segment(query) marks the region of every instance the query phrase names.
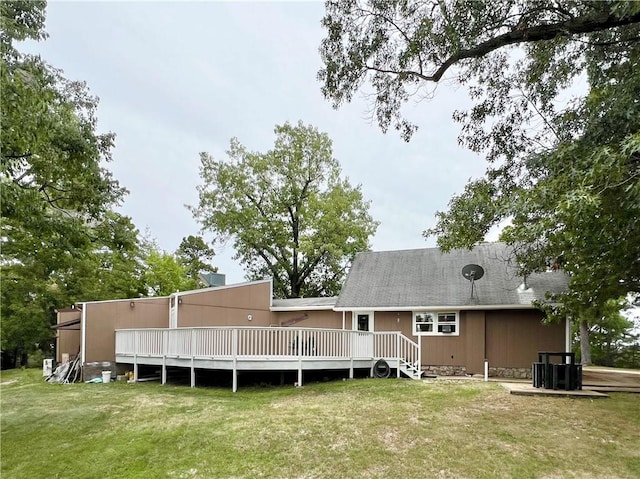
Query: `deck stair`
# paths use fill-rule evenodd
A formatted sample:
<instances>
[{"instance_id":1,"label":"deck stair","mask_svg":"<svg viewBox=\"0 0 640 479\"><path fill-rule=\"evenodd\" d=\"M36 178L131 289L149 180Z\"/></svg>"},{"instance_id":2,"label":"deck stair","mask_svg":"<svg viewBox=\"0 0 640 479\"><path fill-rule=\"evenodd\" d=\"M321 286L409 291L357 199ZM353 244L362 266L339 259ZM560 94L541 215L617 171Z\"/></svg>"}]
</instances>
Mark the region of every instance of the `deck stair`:
<instances>
[{"instance_id":1,"label":"deck stair","mask_svg":"<svg viewBox=\"0 0 640 479\"><path fill-rule=\"evenodd\" d=\"M401 358L400 363L400 372L409 378L415 380L420 380L423 374L423 372L419 367L417 363L412 363L408 362Z\"/></svg>"}]
</instances>

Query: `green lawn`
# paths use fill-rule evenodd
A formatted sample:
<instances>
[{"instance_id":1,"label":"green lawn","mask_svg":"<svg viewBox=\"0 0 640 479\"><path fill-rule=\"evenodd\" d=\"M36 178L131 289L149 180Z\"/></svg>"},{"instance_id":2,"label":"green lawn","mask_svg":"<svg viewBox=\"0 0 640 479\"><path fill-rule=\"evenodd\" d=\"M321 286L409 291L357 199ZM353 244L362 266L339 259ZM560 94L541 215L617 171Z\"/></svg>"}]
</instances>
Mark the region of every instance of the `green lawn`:
<instances>
[{"instance_id":1,"label":"green lawn","mask_svg":"<svg viewBox=\"0 0 640 479\"><path fill-rule=\"evenodd\" d=\"M357 380L310 384L303 387L243 388L235 395L227 389L195 388L147 383L130 383L56 385L44 383L39 370L3 372L1 380L1 478L213 478L217 477L332 478L378 477L383 478L589 478L640 477L640 395L616 394L605 400L510 396L498 384L466 381L421 382L405 380Z\"/></svg>"}]
</instances>

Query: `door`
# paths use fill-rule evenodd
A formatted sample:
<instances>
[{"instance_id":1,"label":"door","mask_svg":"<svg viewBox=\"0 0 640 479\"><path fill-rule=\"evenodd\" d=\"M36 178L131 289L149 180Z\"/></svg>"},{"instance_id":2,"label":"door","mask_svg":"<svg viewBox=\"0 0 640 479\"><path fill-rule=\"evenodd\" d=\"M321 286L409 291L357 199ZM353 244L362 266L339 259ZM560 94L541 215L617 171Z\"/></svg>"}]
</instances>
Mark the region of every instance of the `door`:
<instances>
[{"instance_id":1,"label":"door","mask_svg":"<svg viewBox=\"0 0 640 479\"><path fill-rule=\"evenodd\" d=\"M373 357L373 334L370 333L373 331L373 312L354 312L352 315L352 324L353 330L358 332L354 335L353 354L356 357Z\"/></svg>"}]
</instances>

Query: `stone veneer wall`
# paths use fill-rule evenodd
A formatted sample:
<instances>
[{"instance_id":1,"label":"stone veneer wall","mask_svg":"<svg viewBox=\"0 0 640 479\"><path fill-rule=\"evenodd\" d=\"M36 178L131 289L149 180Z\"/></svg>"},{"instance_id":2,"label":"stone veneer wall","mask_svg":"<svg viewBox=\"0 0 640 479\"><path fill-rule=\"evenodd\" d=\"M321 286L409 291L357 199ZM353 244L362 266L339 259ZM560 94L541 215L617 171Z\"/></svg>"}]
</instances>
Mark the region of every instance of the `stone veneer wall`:
<instances>
[{"instance_id":1,"label":"stone veneer wall","mask_svg":"<svg viewBox=\"0 0 640 479\"><path fill-rule=\"evenodd\" d=\"M532 373L531 368L495 368L489 367L489 376L492 377L515 378L518 379L532 379Z\"/></svg>"},{"instance_id":2,"label":"stone veneer wall","mask_svg":"<svg viewBox=\"0 0 640 479\"><path fill-rule=\"evenodd\" d=\"M427 374L433 374L441 376L462 376L466 375L466 368L463 366L423 366L423 371Z\"/></svg>"},{"instance_id":3,"label":"stone veneer wall","mask_svg":"<svg viewBox=\"0 0 640 479\"><path fill-rule=\"evenodd\" d=\"M513 378L520 379L531 379L531 369L527 368L501 368L489 367L489 377ZM423 370L427 375L432 374L440 376L463 376L467 374L466 368L463 366L423 366Z\"/></svg>"}]
</instances>

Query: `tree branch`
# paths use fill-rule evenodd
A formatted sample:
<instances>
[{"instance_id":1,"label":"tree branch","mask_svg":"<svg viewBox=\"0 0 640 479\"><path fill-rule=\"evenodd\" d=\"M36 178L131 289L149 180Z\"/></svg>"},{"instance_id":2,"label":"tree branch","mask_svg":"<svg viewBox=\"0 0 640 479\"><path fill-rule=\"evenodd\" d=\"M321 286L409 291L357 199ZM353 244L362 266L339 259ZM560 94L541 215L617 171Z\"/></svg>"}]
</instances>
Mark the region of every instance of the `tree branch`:
<instances>
[{"instance_id":1,"label":"tree branch","mask_svg":"<svg viewBox=\"0 0 640 479\"><path fill-rule=\"evenodd\" d=\"M302 285L304 282L319 263L322 259L327 251L323 250L314 260L308 263L302 270L299 276L299 281Z\"/></svg>"},{"instance_id":2,"label":"tree branch","mask_svg":"<svg viewBox=\"0 0 640 479\"><path fill-rule=\"evenodd\" d=\"M411 43L411 41L407 34L389 17L377 12L373 11L366 10L361 8L360 10L365 13L372 16L376 16L386 21L392 25L400 34L405 40L408 47ZM423 61L420 52L416 55L418 56L420 73L421 75L423 71Z\"/></svg>"},{"instance_id":3,"label":"tree branch","mask_svg":"<svg viewBox=\"0 0 640 479\"><path fill-rule=\"evenodd\" d=\"M33 153L24 153L26 154L10 155L2 155L3 158L12 160L15 159L25 159L30 157L33 156Z\"/></svg>"},{"instance_id":4,"label":"tree branch","mask_svg":"<svg viewBox=\"0 0 640 479\"><path fill-rule=\"evenodd\" d=\"M251 195L249 193L245 193L245 195L256 208L261 215L265 218L267 218L267 214L266 213L259 202Z\"/></svg>"},{"instance_id":5,"label":"tree branch","mask_svg":"<svg viewBox=\"0 0 640 479\"><path fill-rule=\"evenodd\" d=\"M516 29L490 39L470 48L461 50L447 59L432 75L425 75L419 72L403 70L399 71L379 68L366 65L368 69L379 72L418 77L426 81L438 82L450 67L462 60L482 57L504 46L521 43L530 43L553 39L560 36L591 33L640 22L640 12L624 17L619 17L608 12L599 13L581 16L557 23L540 25L529 28Z\"/></svg>"}]
</instances>

